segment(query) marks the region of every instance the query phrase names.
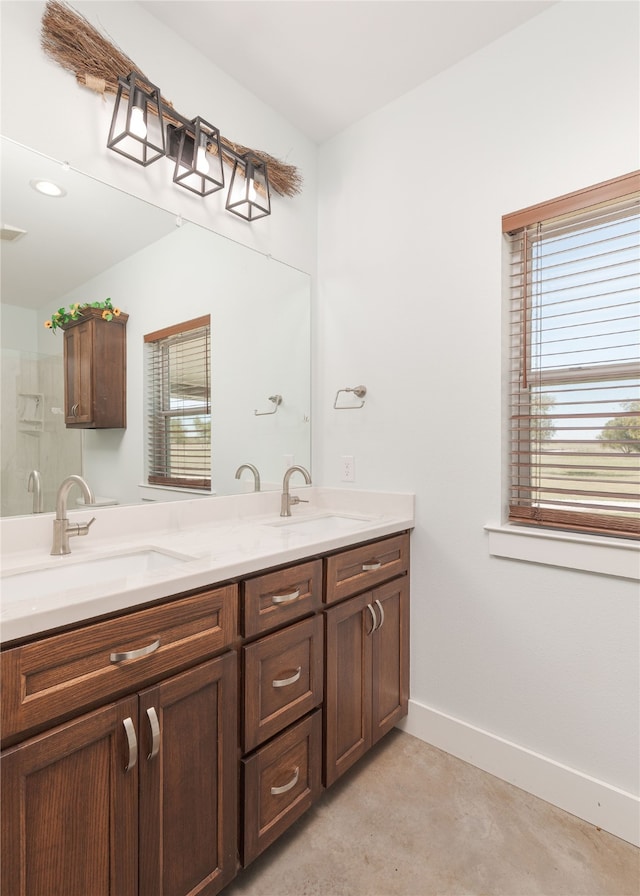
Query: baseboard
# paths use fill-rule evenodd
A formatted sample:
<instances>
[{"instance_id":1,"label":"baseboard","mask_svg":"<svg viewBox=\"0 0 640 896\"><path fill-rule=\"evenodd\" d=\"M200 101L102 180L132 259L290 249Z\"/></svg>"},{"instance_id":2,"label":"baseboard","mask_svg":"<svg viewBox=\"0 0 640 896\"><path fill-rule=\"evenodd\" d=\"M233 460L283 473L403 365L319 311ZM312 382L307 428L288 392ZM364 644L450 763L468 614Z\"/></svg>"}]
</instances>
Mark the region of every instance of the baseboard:
<instances>
[{"instance_id":1,"label":"baseboard","mask_svg":"<svg viewBox=\"0 0 640 896\"><path fill-rule=\"evenodd\" d=\"M412 700L409 706L409 715L397 726L402 730L530 793L578 817L635 845L640 847L640 798L467 723Z\"/></svg>"}]
</instances>

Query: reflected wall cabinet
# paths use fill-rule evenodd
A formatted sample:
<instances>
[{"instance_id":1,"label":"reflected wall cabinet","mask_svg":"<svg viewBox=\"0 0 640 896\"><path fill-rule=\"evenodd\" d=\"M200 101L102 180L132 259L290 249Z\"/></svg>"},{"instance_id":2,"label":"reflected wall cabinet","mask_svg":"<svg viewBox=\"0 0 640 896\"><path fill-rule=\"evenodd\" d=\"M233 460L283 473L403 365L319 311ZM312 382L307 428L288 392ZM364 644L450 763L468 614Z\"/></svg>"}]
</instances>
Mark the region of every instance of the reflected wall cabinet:
<instances>
[{"instance_id":1,"label":"reflected wall cabinet","mask_svg":"<svg viewBox=\"0 0 640 896\"><path fill-rule=\"evenodd\" d=\"M64 335L65 405L65 423L68 428L85 428L90 429L126 427L126 324L129 316L123 313L109 321L102 318L102 310L87 307L78 319L63 325Z\"/></svg>"}]
</instances>

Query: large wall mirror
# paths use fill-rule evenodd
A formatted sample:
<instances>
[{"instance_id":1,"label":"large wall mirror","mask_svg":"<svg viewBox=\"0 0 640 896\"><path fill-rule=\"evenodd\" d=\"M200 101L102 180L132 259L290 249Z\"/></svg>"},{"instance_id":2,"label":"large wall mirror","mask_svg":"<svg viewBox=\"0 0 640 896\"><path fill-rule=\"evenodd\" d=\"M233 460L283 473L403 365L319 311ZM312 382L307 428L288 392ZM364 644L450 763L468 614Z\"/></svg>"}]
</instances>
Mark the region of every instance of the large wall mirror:
<instances>
[{"instance_id":1,"label":"large wall mirror","mask_svg":"<svg viewBox=\"0 0 640 896\"><path fill-rule=\"evenodd\" d=\"M41 477L44 511L54 510L57 486L68 473L84 474L101 502L122 504L183 498L185 493L151 488L145 484L145 393L143 335L209 313L211 317L212 493L223 496L253 489L253 479L245 472L239 481L234 475L241 464L252 463L259 469L263 489L280 489L284 470L292 462L310 466L310 279L308 275L98 181L2 137L0 190L2 226L1 258L2 400L1 487L2 517L31 513L35 505L28 478L35 469ZM63 332L46 330L43 324L59 306L107 299L127 313L127 428L122 430L67 430L63 414ZM52 180L66 191L62 198L50 198L33 190L32 180ZM279 405L270 397L282 396Z\"/></svg>"}]
</instances>

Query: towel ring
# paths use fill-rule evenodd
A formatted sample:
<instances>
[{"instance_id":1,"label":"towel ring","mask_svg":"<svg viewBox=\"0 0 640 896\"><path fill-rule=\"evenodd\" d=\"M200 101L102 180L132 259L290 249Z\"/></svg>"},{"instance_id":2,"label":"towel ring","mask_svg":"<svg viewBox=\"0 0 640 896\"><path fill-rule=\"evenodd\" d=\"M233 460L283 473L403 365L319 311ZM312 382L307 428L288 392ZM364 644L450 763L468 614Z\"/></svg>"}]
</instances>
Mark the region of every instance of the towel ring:
<instances>
[{"instance_id":1,"label":"towel ring","mask_svg":"<svg viewBox=\"0 0 640 896\"><path fill-rule=\"evenodd\" d=\"M253 414L257 416L271 415L276 413L278 408L281 404L283 399L279 393L271 396L270 395L268 400L274 403L274 407L273 410L265 412L260 412L256 409Z\"/></svg>"},{"instance_id":2,"label":"towel ring","mask_svg":"<svg viewBox=\"0 0 640 896\"><path fill-rule=\"evenodd\" d=\"M367 391L366 386L360 385L352 388L348 387L344 388L337 391L334 401L334 409L342 410L343 409L358 409L363 407L365 403L364 398ZM338 405L337 403L339 395L343 392L346 393L353 393L357 398L362 399L359 405Z\"/></svg>"}]
</instances>

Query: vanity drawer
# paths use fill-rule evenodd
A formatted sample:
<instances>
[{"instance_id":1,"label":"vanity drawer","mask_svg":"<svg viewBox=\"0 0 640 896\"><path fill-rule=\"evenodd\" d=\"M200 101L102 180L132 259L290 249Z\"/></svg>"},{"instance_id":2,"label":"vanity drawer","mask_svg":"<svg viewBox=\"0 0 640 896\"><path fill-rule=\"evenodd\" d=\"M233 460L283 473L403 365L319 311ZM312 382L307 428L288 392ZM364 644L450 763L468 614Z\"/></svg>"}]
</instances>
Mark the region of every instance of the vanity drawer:
<instances>
[{"instance_id":1,"label":"vanity drawer","mask_svg":"<svg viewBox=\"0 0 640 896\"><path fill-rule=\"evenodd\" d=\"M322 602L322 560L315 560L247 580L243 585L241 608L242 635L246 638L260 634L288 623L318 609Z\"/></svg>"},{"instance_id":2,"label":"vanity drawer","mask_svg":"<svg viewBox=\"0 0 640 896\"><path fill-rule=\"evenodd\" d=\"M244 706L243 752L248 752L276 734L320 704L323 697L323 616L316 616L289 626L284 630L267 635L243 648Z\"/></svg>"},{"instance_id":3,"label":"vanity drawer","mask_svg":"<svg viewBox=\"0 0 640 896\"><path fill-rule=\"evenodd\" d=\"M237 624L237 586L219 588L49 637L3 652L0 657L3 687L1 718L3 739L57 722L193 664L218 652L235 639Z\"/></svg>"},{"instance_id":4,"label":"vanity drawer","mask_svg":"<svg viewBox=\"0 0 640 896\"><path fill-rule=\"evenodd\" d=\"M243 799L244 803L242 863L245 867L271 844L296 820L308 809L321 793L322 731L322 713L320 709L290 727L281 735L242 761Z\"/></svg>"},{"instance_id":5,"label":"vanity drawer","mask_svg":"<svg viewBox=\"0 0 640 896\"><path fill-rule=\"evenodd\" d=\"M382 582L407 572L409 565L409 534L405 534L378 541L374 543L349 550L330 556L326 560L326 590L325 603L330 604L352 595L366 590Z\"/></svg>"}]
</instances>

